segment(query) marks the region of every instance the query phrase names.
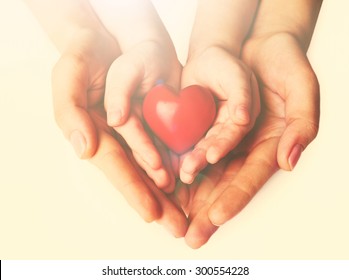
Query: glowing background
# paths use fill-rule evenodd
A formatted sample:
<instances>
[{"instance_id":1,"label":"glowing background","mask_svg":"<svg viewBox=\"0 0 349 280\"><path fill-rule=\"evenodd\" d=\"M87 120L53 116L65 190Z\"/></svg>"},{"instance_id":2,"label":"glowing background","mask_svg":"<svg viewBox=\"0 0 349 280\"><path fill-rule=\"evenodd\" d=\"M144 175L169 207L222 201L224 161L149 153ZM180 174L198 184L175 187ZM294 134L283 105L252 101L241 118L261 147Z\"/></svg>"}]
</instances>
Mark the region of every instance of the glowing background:
<instances>
[{"instance_id":1,"label":"glowing background","mask_svg":"<svg viewBox=\"0 0 349 280\"><path fill-rule=\"evenodd\" d=\"M218 259L222 258L273 259L341 259L349 259L349 174L348 170L349 144L348 120L349 88L348 82L349 68L349 34L348 1L324 1L318 23L309 52L309 56L320 81L322 94L321 128L318 137L307 149L293 173L280 172L275 175L242 213L218 231L206 246L195 252L185 245L183 240L176 240L158 225L144 223L98 170L87 162L79 161L55 124L52 115L50 81L51 69L59 55L25 5L17 0L12 1L0 0L0 243L0 258L24 259L29 258L68 258L89 259L128 258L135 259L150 258L154 259L173 258ZM175 44L181 61L185 63L188 40L195 9L195 1L183 1L158 0L154 1Z\"/></svg>"}]
</instances>

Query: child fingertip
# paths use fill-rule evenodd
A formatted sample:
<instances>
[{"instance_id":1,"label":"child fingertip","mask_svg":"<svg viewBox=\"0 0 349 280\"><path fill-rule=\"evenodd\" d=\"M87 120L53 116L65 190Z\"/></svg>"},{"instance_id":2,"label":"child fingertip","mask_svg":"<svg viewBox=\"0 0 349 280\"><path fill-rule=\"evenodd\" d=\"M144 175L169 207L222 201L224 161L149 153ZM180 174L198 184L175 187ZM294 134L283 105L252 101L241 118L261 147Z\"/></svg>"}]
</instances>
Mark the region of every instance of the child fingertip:
<instances>
[{"instance_id":1,"label":"child fingertip","mask_svg":"<svg viewBox=\"0 0 349 280\"><path fill-rule=\"evenodd\" d=\"M216 148L214 147L210 147L207 152L206 158L209 163L211 164L215 164L220 160L220 156Z\"/></svg>"},{"instance_id":2,"label":"child fingertip","mask_svg":"<svg viewBox=\"0 0 349 280\"><path fill-rule=\"evenodd\" d=\"M107 119L108 125L112 127L117 126L121 124L123 119L123 114L121 109L117 109L119 110L108 111L107 114Z\"/></svg>"}]
</instances>

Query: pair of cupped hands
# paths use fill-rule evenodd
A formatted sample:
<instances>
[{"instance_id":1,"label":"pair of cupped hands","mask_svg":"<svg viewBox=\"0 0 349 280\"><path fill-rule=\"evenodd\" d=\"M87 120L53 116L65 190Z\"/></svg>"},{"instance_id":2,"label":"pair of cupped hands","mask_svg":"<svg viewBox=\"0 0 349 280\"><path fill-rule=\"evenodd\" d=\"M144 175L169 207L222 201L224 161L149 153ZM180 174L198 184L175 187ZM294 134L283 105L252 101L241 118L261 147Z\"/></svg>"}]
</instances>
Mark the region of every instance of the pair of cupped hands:
<instances>
[{"instance_id":1,"label":"pair of cupped hands","mask_svg":"<svg viewBox=\"0 0 349 280\"><path fill-rule=\"evenodd\" d=\"M84 29L76 33L73 40L54 67L52 84L55 115L58 124L72 144L79 157L88 159L101 170L146 222L156 221L167 229L176 237L184 237L190 247L197 248L205 244L218 228L240 212L278 168L293 170L302 152L318 133L319 91L316 77L305 55L304 47L296 37L286 32L275 32L248 38L243 45L240 57L235 57L227 49L215 46L190 54L184 67L179 63L172 42L161 44L151 41L146 41L122 53L116 39L110 33ZM192 150L180 156L169 151L144 125L141 108L143 98L159 79L177 90L193 84L197 84L210 89L217 101L217 117L204 138L198 142Z\"/></svg>"}]
</instances>

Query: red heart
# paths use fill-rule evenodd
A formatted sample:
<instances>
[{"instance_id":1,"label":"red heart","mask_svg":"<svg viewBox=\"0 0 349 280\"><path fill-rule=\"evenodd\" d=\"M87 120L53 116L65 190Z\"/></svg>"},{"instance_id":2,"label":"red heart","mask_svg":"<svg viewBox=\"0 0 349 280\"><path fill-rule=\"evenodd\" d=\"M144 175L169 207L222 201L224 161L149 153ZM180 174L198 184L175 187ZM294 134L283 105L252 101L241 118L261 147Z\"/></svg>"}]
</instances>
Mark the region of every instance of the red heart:
<instances>
[{"instance_id":1,"label":"red heart","mask_svg":"<svg viewBox=\"0 0 349 280\"><path fill-rule=\"evenodd\" d=\"M212 124L215 118L216 112L216 107L214 99L209 90L197 85L193 85L185 88L177 94L173 89L165 85L156 85L146 96L143 105L143 114L144 118L152 130L170 149L179 154L184 153L197 143L201 139Z\"/></svg>"}]
</instances>

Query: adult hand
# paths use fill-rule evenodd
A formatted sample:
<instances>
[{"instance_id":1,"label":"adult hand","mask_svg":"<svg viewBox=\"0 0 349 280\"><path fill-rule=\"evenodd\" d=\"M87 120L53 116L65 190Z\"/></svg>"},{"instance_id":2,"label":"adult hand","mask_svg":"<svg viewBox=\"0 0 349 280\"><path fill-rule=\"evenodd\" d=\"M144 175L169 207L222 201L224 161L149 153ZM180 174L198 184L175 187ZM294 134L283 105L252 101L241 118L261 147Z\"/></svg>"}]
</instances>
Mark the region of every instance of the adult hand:
<instances>
[{"instance_id":1,"label":"adult hand","mask_svg":"<svg viewBox=\"0 0 349 280\"><path fill-rule=\"evenodd\" d=\"M187 227L187 221L185 215L172 202L170 197L161 192L137 165L127 146L118 134L107 125L106 116L103 105L106 78L110 65L121 54L117 42L106 32L97 32L96 30L82 29L77 31L72 42L66 47L64 52L54 68L52 80L54 110L57 122L65 135L72 143L78 155L82 158L90 158L90 161L103 171L113 184L123 195L129 203L141 216L146 221L157 221L162 224L178 237L185 234Z\"/></svg>"},{"instance_id":2,"label":"adult hand","mask_svg":"<svg viewBox=\"0 0 349 280\"><path fill-rule=\"evenodd\" d=\"M248 203L263 185L279 167L290 170L294 168L302 152L317 134L319 121L319 87L318 82L298 38L291 34L282 32L261 37L252 37L247 41L243 50L243 59L253 69L260 81L261 97L261 114L254 129L235 151L218 164L210 167L204 174L201 182L193 189L182 187L178 197L184 209L190 209L190 225L185 238L190 247L197 248L206 243L212 235L219 227L239 213Z\"/></svg>"}]
</instances>

